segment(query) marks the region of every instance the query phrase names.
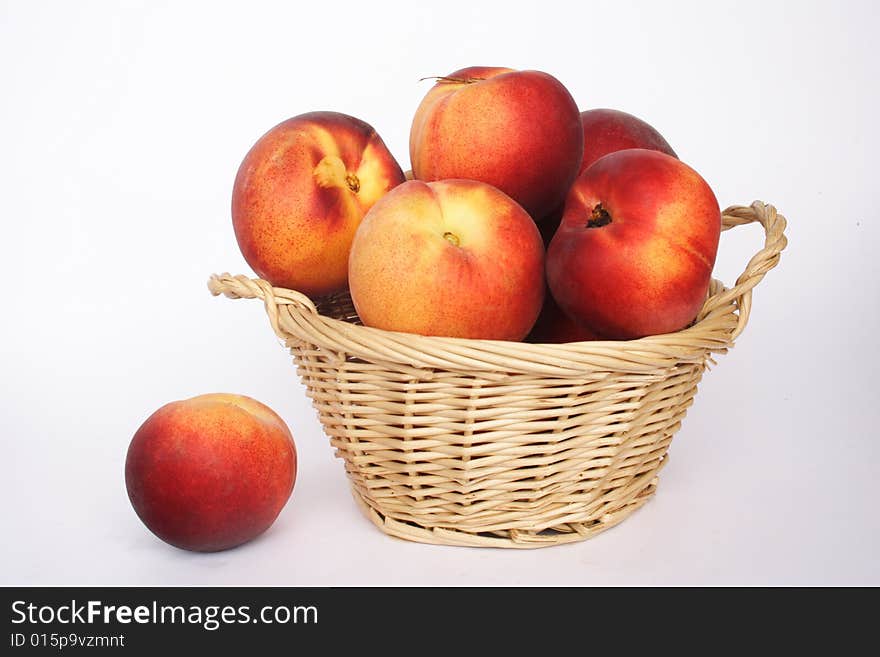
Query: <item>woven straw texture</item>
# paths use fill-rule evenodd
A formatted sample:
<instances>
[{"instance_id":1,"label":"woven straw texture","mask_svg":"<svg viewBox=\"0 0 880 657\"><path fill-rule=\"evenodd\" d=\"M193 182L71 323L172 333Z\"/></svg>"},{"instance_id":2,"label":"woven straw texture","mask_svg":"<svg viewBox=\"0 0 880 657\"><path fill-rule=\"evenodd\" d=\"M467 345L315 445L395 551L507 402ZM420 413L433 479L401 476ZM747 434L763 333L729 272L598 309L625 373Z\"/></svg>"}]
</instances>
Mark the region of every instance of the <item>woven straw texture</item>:
<instances>
[{"instance_id":1,"label":"woven straw texture","mask_svg":"<svg viewBox=\"0 0 880 657\"><path fill-rule=\"evenodd\" d=\"M765 243L730 290L715 279L696 322L682 331L629 341L603 341L545 345L421 336L362 327L346 292L313 302L301 293L242 276L212 275L209 291L232 298L262 299L272 328L288 347L337 456L342 457L356 500L369 519L388 534L410 540L451 545L533 548L581 540L615 525L645 503L653 493L671 441L695 395L697 385L711 357L730 348L749 320L753 287L776 265L786 243L784 218L771 206L758 201L749 206L733 206L723 212L723 229L758 221L766 231Z\"/></svg>"}]
</instances>

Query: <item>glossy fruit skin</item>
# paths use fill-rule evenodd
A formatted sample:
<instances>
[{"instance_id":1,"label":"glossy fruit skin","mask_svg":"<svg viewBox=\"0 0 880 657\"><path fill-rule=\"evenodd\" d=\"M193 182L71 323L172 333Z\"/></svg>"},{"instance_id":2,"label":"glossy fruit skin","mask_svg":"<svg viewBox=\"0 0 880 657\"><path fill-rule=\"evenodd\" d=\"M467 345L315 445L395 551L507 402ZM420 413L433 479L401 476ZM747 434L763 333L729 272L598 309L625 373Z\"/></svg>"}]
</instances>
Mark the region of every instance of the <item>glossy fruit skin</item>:
<instances>
[{"instance_id":1,"label":"glossy fruit skin","mask_svg":"<svg viewBox=\"0 0 880 657\"><path fill-rule=\"evenodd\" d=\"M231 211L236 240L245 259L257 275L276 286L297 290L311 296L321 296L345 289L347 282L347 258L354 233L367 211L385 193L404 180L403 172L373 127L358 118L335 112L309 112L289 119L272 128L253 145L239 167L233 187Z\"/></svg>"},{"instance_id":2,"label":"glossy fruit skin","mask_svg":"<svg viewBox=\"0 0 880 657\"><path fill-rule=\"evenodd\" d=\"M415 178L426 181L449 179L473 179L497 187L523 206L532 217L538 220L562 204L568 189L578 172L582 156L583 142L580 114L573 97L558 79L539 71L520 71L498 67L468 67L441 78L427 94L417 109L410 132L410 155Z\"/></svg>"},{"instance_id":3,"label":"glossy fruit skin","mask_svg":"<svg viewBox=\"0 0 880 657\"><path fill-rule=\"evenodd\" d=\"M297 456L293 437L283 420L264 404L245 396L216 393L173 402L162 406L141 425L130 442L125 465L125 482L131 504L139 517L154 534L167 543L186 550L210 552L228 549L252 540L271 526L291 495L296 480Z\"/></svg>"},{"instance_id":4,"label":"glossy fruit skin","mask_svg":"<svg viewBox=\"0 0 880 657\"><path fill-rule=\"evenodd\" d=\"M634 148L657 150L673 157L678 156L663 136L652 126L640 118L619 110L600 108L581 112L581 119L583 131L584 149L582 161L578 175L600 158L612 152Z\"/></svg>"},{"instance_id":5,"label":"glossy fruit skin","mask_svg":"<svg viewBox=\"0 0 880 657\"><path fill-rule=\"evenodd\" d=\"M351 298L365 326L424 335L522 341L537 318L544 296L544 249L538 229L525 210L504 193L491 186L473 180L447 180L427 183L415 180L404 183L385 196L370 211L356 234L350 255L349 272Z\"/></svg>"},{"instance_id":6,"label":"glossy fruit skin","mask_svg":"<svg viewBox=\"0 0 880 657\"><path fill-rule=\"evenodd\" d=\"M573 185L566 202L562 220L547 251L547 280L553 295L563 311L581 325L609 339L629 339L681 330L692 322L705 301L718 246L721 226L720 208L711 188L697 172L677 159L654 150L630 149L605 155L585 171Z\"/></svg>"}]
</instances>

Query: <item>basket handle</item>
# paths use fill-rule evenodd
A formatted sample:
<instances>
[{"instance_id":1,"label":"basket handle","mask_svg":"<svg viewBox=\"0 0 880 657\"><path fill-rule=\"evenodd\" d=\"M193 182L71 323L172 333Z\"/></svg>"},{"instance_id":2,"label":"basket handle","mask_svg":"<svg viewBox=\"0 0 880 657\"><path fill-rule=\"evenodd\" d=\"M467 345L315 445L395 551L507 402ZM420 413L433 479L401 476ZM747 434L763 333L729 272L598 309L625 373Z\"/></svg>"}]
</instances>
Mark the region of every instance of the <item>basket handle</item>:
<instances>
[{"instance_id":1,"label":"basket handle","mask_svg":"<svg viewBox=\"0 0 880 657\"><path fill-rule=\"evenodd\" d=\"M232 299L242 298L247 299L257 298L263 300L266 312L273 330L282 340L286 340L290 337L289 333L283 330L280 325L279 306L286 305L294 305L310 313L318 314L316 307L308 297L298 291L274 287L265 280L239 275L234 276L228 273L210 275L208 283L208 288L212 295L217 296L221 294Z\"/></svg>"},{"instance_id":2,"label":"basket handle","mask_svg":"<svg viewBox=\"0 0 880 657\"><path fill-rule=\"evenodd\" d=\"M752 289L762 280L766 273L778 264L781 251L787 246L787 239L784 234L787 223L785 217L777 212L774 206L756 200L749 206L730 205L722 214L722 231L757 221L763 226L765 233L764 247L752 257L732 288L724 289L707 299L701 312L701 319L717 308L729 305L734 300L739 310L738 322L731 336L731 341L738 337L747 324L751 309Z\"/></svg>"}]
</instances>

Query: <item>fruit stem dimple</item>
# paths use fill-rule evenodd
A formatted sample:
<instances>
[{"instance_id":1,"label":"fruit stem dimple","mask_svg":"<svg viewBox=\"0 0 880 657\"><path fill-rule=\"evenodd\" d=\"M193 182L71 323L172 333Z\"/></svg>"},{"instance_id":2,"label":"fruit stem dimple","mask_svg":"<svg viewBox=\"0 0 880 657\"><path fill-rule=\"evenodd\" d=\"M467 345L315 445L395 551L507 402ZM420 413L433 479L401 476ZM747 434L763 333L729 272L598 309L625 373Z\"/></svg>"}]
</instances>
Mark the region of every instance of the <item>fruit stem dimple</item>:
<instances>
[{"instance_id":1,"label":"fruit stem dimple","mask_svg":"<svg viewBox=\"0 0 880 657\"><path fill-rule=\"evenodd\" d=\"M340 188L347 187L351 192L356 193L360 191L360 181L356 174L346 170L345 164L339 156L335 155L327 155L317 164L313 172L316 181L319 186L325 188L339 187Z\"/></svg>"},{"instance_id":2,"label":"fruit stem dimple","mask_svg":"<svg viewBox=\"0 0 880 657\"><path fill-rule=\"evenodd\" d=\"M587 223L587 228L598 228L612 223L611 215L603 208L600 202L593 209L591 213L590 218Z\"/></svg>"},{"instance_id":3,"label":"fruit stem dimple","mask_svg":"<svg viewBox=\"0 0 880 657\"><path fill-rule=\"evenodd\" d=\"M455 246L457 247L460 246L460 241L457 235L451 232L446 231L443 235L444 238Z\"/></svg>"},{"instance_id":4,"label":"fruit stem dimple","mask_svg":"<svg viewBox=\"0 0 880 657\"><path fill-rule=\"evenodd\" d=\"M338 187L344 185L347 171L342 159L335 155L327 155L321 159L315 168L313 174L318 185L324 188Z\"/></svg>"}]
</instances>

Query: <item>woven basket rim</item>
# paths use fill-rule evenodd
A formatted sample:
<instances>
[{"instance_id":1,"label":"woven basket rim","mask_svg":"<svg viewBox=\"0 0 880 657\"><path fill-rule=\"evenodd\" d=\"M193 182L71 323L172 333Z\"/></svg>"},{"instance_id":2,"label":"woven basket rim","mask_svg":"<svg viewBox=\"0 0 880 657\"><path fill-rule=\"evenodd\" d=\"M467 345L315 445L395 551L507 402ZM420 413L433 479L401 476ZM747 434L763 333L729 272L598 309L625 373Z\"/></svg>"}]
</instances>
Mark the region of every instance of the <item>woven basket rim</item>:
<instances>
[{"instance_id":1,"label":"woven basket rim","mask_svg":"<svg viewBox=\"0 0 880 657\"><path fill-rule=\"evenodd\" d=\"M374 327L361 324L355 324L322 313L316 308L321 304L307 297L316 306L315 313L326 320L330 324L339 328L351 326L354 330L381 335L393 335L401 339L416 340L420 343L441 348L446 345L476 346L497 346L513 344L521 344L567 350L573 345L586 345L590 347L604 347L609 346L617 349L628 346L653 343L666 343L670 336L689 336L706 324L706 317L695 320L687 327L673 332L654 334L638 338L614 340L610 339L597 339L559 343L512 341L508 340L477 338L466 338L417 334ZM710 283L710 289L707 300L715 294L729 291L722 281L713 277ZM287 288L274 288L274 290L296 291Z\"/></svg>"},{"instance_id":2,"label":"woven basket rim","mask_svg":"<svg viewBox=\"0 0 880 657\"><path fill-rule=\"evenodd\" d=\"M553 375L602 370L643 372L680 363L705 360L710 353L724 353L744 329L750 314L752 290L777 263L787 241L784 232L787 220L771 205L756 200L749 206L729 206L722 214L722 230L755 222L761 224L765 232L765 242L730 289L713 277L706 301L693 324L679 331L626 340L602 340L559 343L533 343L421 335L387 330L355 324L320 313L315 302L301 292L273 286L265 280L227 274L213 274L208 281L209 289L214 296L222 294L230 298L259 298L263 300L273 329L283 341L307 341L341 354L404 364L421 368L440 368L465 371L523 371Z\"/></svg>"}]
</instances>

